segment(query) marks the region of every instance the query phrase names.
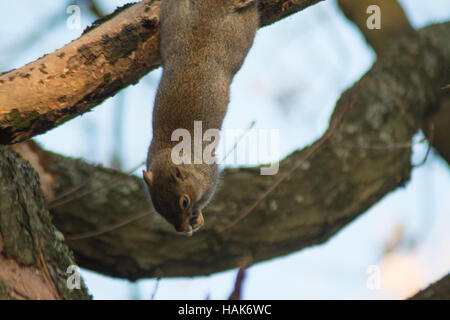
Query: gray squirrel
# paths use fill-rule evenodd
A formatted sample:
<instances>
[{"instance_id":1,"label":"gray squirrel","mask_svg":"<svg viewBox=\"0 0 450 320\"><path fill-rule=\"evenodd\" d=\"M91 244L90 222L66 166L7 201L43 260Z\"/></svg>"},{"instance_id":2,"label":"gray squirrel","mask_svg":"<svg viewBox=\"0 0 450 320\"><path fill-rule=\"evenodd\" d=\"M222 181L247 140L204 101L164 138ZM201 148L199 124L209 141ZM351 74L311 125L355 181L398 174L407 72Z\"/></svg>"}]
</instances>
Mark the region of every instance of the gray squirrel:
<instances>
[{"instance_id":1,"label":"gray squirrel","mask_svg":"<svg viewBox=\"0 0 450 320\"><path fill-rule=\"evenodd\" d=\"M230 86L234 76L241 67L252 45L259 23L258 2L254 0L163 0L161 6L160 29L160 52L162 60L163 71L153 109L153 138L148 151L147 168L143 174L155 210L174 226L175 230L186 235L191 235L203 225L204 221L202 210L209 202L215 191L219 177L217 164L198 164L190 163L174 164L171 157L171 151L178 142L171 139L174 130L184 128L194 135L194 121L201 121L203 130L214 129L220 130L229 102Z\"/></svg>"}]
</instances>

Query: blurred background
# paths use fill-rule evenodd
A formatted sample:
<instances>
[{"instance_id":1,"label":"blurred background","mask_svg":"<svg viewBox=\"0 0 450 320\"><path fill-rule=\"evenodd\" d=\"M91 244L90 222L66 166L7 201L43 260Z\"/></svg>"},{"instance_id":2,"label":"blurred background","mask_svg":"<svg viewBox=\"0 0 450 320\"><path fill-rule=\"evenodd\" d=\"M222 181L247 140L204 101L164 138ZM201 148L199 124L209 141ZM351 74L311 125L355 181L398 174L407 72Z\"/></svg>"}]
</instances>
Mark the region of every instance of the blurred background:
<instances>
[{"instance_id":1,"label":"blurred background","mask_svg":"<svg viewBox=\"0 0 450 320\"><path fill-rule=\"evenodd\" d=\"M450 268L450 170L446 163L432 152L424 164L414 169L411 180L406 186L391 193L323 245L313 247L273 260L257 264L248 269L243 288L243 299L403 299L448 273ZM245 64L233 82L230 106L223 129L278 129L280 133L280 155L270 154L260 162L275 161L316 140L325 131L333 108L341 93L369 70L376 57L357 30L343 16L334 0L326 0L282 21L260 30ZM35 139L46 149L125 171L135 167L144 160L151 140L151 115L154 98L161 73L160 68L141 79L137 85L128 87L89 112ZM34 0L0 1L0 72L19 67L61 47L81 35L82 31L102 14L110 13L128 1L117 0L73 1ZM107 277L85 270L80 270L94 299L226 299L233 290L237 269L202 277L143 280L134 283ZM450 20L450 2L446 0L400 0L413 26L419 28L432 23ZM417 133L415 140L412 163L420 163L425 157L427 144L421 141L423 134ZM73 11L68 9L71 4L80 7L80 28L73 28ZM219 149L223 156L235 142L227 140Z\"/></svg>"}]
</instances>

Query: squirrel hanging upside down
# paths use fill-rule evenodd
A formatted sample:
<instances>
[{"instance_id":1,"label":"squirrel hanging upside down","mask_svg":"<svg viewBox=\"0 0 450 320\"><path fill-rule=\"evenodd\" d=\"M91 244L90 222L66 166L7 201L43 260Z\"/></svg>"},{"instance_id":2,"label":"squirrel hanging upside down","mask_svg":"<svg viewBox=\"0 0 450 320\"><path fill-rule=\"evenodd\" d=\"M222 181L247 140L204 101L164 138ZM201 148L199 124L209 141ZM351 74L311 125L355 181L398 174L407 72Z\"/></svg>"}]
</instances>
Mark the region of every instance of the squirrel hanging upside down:
<instances>
[{"instance_id":1,"label":"squirrel hanging upside down","mask_svg":"<svg viewBox=\"0 0 450 320\"><path fill-rule=\"evenodd\" d=\"M162 59L163 71L155 101L153 113L153 136L147 159L147 169L143 173L154 208L160 214L180 232L186 235L190 235L204 224L202 210L209 202L215 191L219 176L217 164L199 163L194 162L175 164L172 158L172 151L178 142L172 140L172 133L178 129L186 129L194 137L194 122L201 121L203 130L214 129L220 130L228 107L230 86L234 76L241 67L245 58L253 43L256 31L259 26L259 15L256 0L163 0L161 7L160 51ZM190 154L189 159L194 160L194 154Z\"/></svg>"}]
</instances>

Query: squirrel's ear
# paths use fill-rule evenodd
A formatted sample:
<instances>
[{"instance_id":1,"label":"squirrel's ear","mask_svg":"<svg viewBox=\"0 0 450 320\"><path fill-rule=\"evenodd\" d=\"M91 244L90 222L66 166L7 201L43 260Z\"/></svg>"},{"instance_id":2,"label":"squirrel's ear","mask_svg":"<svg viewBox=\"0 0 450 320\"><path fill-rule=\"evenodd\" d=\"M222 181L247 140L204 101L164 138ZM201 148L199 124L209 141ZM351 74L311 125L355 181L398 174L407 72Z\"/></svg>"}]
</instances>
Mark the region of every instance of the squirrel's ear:
<instances>
[{"instance_id":1,"label":"squirrel's ear","mask_svg":"<svg viewBox=\"0 0 450 320\"><path fill-rule=\"evenodd\" d=\"M150 169L147 171L143 170L143 176L144 180L149 186L152 185L153 181L153 174L150 170Z\"/></svg>"},{"instance_id":2,"label":"squirrel's ear","mask_svg":"<svg viewBox=\"0 0 450 320\"><path fill-rule=\"evenodd\" d=\"M176 181L183 181L184 179L183 173L181 172L180 168L176 166L172 166L171 168L170 166L169 172L171 180L175 182Z\"/></svg>"}]
</instances>

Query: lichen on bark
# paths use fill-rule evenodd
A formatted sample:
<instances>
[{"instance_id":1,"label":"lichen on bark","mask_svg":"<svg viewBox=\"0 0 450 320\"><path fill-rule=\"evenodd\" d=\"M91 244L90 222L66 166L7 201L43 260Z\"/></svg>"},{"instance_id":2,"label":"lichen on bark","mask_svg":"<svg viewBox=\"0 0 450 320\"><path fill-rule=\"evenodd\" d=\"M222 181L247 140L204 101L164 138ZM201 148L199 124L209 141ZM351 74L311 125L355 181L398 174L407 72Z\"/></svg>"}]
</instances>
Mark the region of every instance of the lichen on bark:
<instances>
[{"instance_id":1,"label":"lichen on bark","mask_svg":"<svg viewBox=\"0 0 450 320\"><path fill-rule=\"evenodd\" d=\"M10 147L0 146L0 232L2 248L0 254L5 258L14 260L22 266L33 266L40 270L45 270L42 276L49 276L57 291L57 295L64 299L89 299L87 290L82 280L80 290L69 290L66 285L67 277L66 271L69 266L74 264L73 255L64 242L64 237L52 224L41 190L38 176L29 163ZM3 279L3 284L7 279Z\"/></svg>"}]
</instances>

